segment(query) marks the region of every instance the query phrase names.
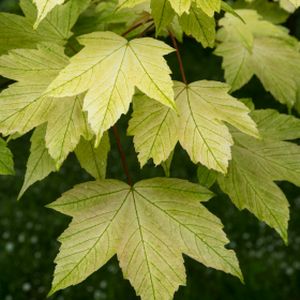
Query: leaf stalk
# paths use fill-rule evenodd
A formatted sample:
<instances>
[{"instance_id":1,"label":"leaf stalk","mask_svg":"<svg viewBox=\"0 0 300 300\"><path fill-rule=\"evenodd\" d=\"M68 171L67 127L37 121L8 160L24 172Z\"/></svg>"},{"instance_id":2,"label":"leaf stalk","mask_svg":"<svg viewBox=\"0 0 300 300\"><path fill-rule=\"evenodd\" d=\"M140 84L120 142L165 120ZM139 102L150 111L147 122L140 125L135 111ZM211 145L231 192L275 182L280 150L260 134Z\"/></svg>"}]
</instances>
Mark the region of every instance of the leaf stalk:
<instances>
[{"instance_id":1,"label":"leaf stalk","mask_svg":"<svg viewBox=\"0 0 300 300\"><path fill-rule=\"evenodd\" d=\"M178 44L175 37L171 31L169 31L169 35L172 41L174 47L176 51L177 58L179 65L180 71L182 78L183 82L187 85L188 84L187 81L185 72L182 59L178 45Z\"/></svg>"}]
</instances>

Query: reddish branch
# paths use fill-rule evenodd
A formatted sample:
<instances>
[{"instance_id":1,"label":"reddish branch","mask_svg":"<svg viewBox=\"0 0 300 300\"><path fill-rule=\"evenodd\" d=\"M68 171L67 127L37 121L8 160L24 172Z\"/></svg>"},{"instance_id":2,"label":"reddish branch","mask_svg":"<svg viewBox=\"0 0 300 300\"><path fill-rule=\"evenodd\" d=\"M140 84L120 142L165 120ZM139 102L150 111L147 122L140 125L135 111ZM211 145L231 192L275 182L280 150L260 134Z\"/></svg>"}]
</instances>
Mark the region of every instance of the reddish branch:
<instances>
[{"instance_id":1,"label":"reddish branch","mask_svg":"<svg viewBox=\"0 0 300 300\"><path fill-rule=\"evenodd\" d=\"M149 19L147 20L143 20L138 22L132 26L122 34L123 37L130 33L141 26L152 21L153 21L153 19Z\"/></svg>"},{"instance_id":2,"label":"reddish branch","mask_svg":"<svg viewBox=\"0 0 300 300\"><path fill-rule=\"evenodd\" d=\"M176 39L172 33L173 32L169 31L169 35L172 41L173 45L176 50L176 53L178 61L181 74L183 82L187 85L187 81L184 69L182 60L179 49Z\"/></svg>"},{"instance_id":3,"label":"reddish branch","mask_svg":"<svg viewBox=\"0 0 300 300\"><path fill-rule=\"evenodd\" d=\"M133 182L129 172L129 168L127 162L126 156L121 144L120 136L116 125L114 126L113 127L113 131L116 141L118 149L118 151L120 155L122 163L122 165L125 175L126 175L128 184L131 186L133 185Z\"/></svg>"}]
</instances>

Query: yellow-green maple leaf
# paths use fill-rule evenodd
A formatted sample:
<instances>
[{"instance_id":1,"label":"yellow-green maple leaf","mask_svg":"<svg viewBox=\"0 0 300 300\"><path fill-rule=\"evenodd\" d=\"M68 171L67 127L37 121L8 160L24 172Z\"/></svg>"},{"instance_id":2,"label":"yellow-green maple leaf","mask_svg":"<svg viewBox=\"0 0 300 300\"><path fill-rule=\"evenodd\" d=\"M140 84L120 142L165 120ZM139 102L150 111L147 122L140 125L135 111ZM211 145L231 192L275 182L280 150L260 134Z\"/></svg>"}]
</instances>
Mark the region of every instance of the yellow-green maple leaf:
<instances>
[{"instance_id":1,"label":"yellow-green maple leaf","mask_svg":"<svg viewBox=\"0 0 300 300\"><path fill-rule=\"evenodd\" d=\"M253 136L258 137L258 132L255 124L249 116L249 109L242 103L236 100L228 94L229 87L221 82L207 81L198 81L187 86L179 82L175 84L176 103L180 112L180 119L179 140L182 146L188 153L191 159L195 163L201 163L211 169L226 173L229 161L231 158L231 152L230 148L234 144L228 128L224 122L227 122L242 131Z\"/></svg>"},{"instance_id":2,"label":"yellow-green maple leaf","mask_svg":"<svg viewBox=\"0 0 300 300\"><path fill-rule=\"evenodd\" d=\"M5 53L9 50L20 48L35 48L38 43L46 42L58 45L64 45L72 34L71 30L77 20L79 15L87 6L90 0L69 0L66 4L56 7L42 20L37 29L33 28L37 13L35 5L33 4L31 0L21 0L20 5L25 16L18 15L0 12L0 54Z\"/></svg>"},{"instance_id":3,"label":"yellow-green maple leaf","mask_svg":"<svg viewBox=\"0 0 300 300\"><path fill-rule=\"evenodd\" d=\"M288 115L281 115L277 112L272 110L253 111L252 116L257 123L262 136L262 140L257 140L236 131L232 131L235 143L232 149L232 159L226 176L219 176L218 181L222 189L228 194L235 205L240 209L247 209L264 222L275 229L287 243L288 240L287 235L287 231L289 216L289 204L284 194L274 182L275 181L287 180L300 187L300 146L286 141L299 138L300 120Z\"/></svg>"},{"instance_id":4,"label":"yellow-green maple leaf","mask_svg":"<svg viewBox=\"0 0 300 300\"><path fill-rule=\"evenodd\" d=\"M229 159L231 159L231 148L233 141L228 128L224 122L232 125L245 133L255 137L259 136L255 123L249 116L250 110L242 103L228 94L229 86L221 82L209 81L199 81L186 85L179 82L175 82L175 98L178 109L178 114L174 111L146 97L138 97L135 102L133 116L129 123L128 133L134 136L134 142L135 146L141 166L143 166L151 157L155 164L160 164L167 159L179 140L182 146L188 153L191 159L195 163L201 163L211 169L226 173Z\"/></svg>"},{"instance_id":5,"label":"yellow-green maple leaf","mask_svg":"<svg viewBox=\"0 0 300 300\"><path fill-rule=\"evenodd\" d=\"M5 90L0 95L0 131L5 135L17 134L22 135L34 128L48 121L46 136L46 145L52 158L56 161L57 168L59 168L70 152L74 150L79 142L81 137L92 138L88 124L86 114L82 109L83 95L75 95L70 97L58 98L50 97L44 94L49 84L68 63L68 59L63 52L63 48L48 44L42 44L36 49L20 49L10 51L8 55L0 56L0 73L4 76L18 81Z\"/></svg>"},{"instance_id":6,"label":"yellow-green maple leaf","mask_svg":"<svg viewBox=\"0 0 300 300\"><path fill-rule=\"evenodd\" d=\"M218 33L218 38L221 42L218 46L215 53L223 58L223 66L226 80L232 87L233 91L239 89L244 85L255 75L259 78L266 90L270 91L277 100L291 107L295 104L297 98L298 88L298 80L300 73L298 66L300 63L300 55L297 48L297 41L293 38L281 27L262 19L255 10L237 10L237 12L243 19L245 23L235 16L228 14L219 22L222 27Z\"/></svg>"},{"instance_id":7,"label":"yellow-green maple leaf","mask_svg":"<svg viewBox=\"0 0 300 300\"><path fill-rule=\"evenodd\" d=\"M88 112L88 119L93 131L97 137L97 145L100 140L104 132L112 126L119 118L121 114L126 113L132 100L133 95L136 87L146 94L150 97L170 107L175 107L174 100L173 84L170 77L170 70L163 57L174 50L162 42L149 38L142 38L129 41L122 37L111 32L96 32L87 35L81 36L78 41L85 46L78 54L71 58L71 63L64 69L60 73L47 89L46 94L57 97L72 96L87 91L84 101L83 109Z\"/></svg>"},{"instance_id":8,"label":"yellow-green maple leaf","mask_svg":"<svg viewBox=\"0 0 300 300\"><path fill-rule=\"evenodd\" d=\"M132 187L119 181L113 180L105 180L87 183L78 186L66 193L49 207L73 217L71 224L59 239L62 244L56 260L56 267L51 294L62 288L79 283L101 267L113 256L117 254L124 276L130 281L139 296L144 300L170 300L180 285L185 285L185 274L182 254L184 253L208 267L218 269L242 278L236 257L233 251L224 247L228 242L219 219L213 215L199 202L208 200L212 195L209 191L202 187L182 180L159 178L139 182Z\"/></svg>"},{"instance_id":9,"label":"yellow-green maple leaf","mask_svg":"<svg viewBox=\"0 0 300 300\"><path fill-rule=\"evenodd\" d=\"M134 141L136 152L138 152L138 158L142 168L150 158L153 158L154 163L158 166L161 162L166 160L175 147L178 141L179 120L177 114L172 109L161 104L153 100L146 96L141 95L137 95L134 100L133 105L133 114L129 123L128 134L134 136Z\"/></svg>"},{"instance_id":10,"label":"yellow-green maple leaf","mask_svg":"<svg viewBox=\"0 0 300 300\"><path fill-rule=\"evenodd\" d=\"M204 13L202 9L193 4L190 9L189 13L184 13L179 19L180 24L183 30L186 34L191 35L199 42L205 47L213 47L215 42L215 28L216 26L214 18L209 16Z\"/></svg>"}]
</instances>

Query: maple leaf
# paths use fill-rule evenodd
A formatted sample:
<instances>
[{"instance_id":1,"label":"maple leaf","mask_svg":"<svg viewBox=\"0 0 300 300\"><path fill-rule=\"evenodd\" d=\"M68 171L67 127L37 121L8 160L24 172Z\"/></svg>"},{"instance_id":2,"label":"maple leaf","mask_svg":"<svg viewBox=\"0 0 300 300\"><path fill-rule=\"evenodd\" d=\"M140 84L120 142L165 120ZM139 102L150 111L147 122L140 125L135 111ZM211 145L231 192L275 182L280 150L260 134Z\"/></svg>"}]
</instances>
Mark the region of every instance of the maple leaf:
<instances>
[{"instance_id":1,"label":"maple leaf","mask_svg":"<svg viewBox=\"0 0 300 300\"><path fill-rule=\"evenodd\" d=\"M282 28L262 19L254 10L237 10L237 13L241 16L245 23L238 18L229 14L219 22L222 27L218 33L218 38L221 42L217 47L215 53L223 58L223 66L226 80L232 87L232 91L239 89L244 85L255 75L260 79L266 90L270 91L277 100L291 107L295 104L297 98L299 70L298 66L300 62L300 55L297 49L297 42L290 36Z\"/></svg>"},{"instance_id":2,"label":"maple leaf","mask_svg":"<svg viewBox=\"0 0 300 300\"><path fill-rule=\"evenodd\" d=\"M131 187L126 184L115 180L105 180L86 183L78 186L66 193L49 207L74 218L68 228L59 239L61 243L60 252L55 260L57 264L51 294L58 290L80 282L104 265L113 255L117 254L124 276L129 280L143 300L150 300L154 299L169 300L180 285L185 284L185 274L182 254L184 253L207 266L229 273L242 278L238 263L234 252L224 247L228 242L219 219L213 215L200 203L209 199L213 195L203 187L182 180L157 178L140 182Z\"/></svg>"},{"instance_id":3,"label":"maple leaf","mask_svg":"<svg viewBox=\"0 0 300 300\"><path fill-rule=\"evenodd\" d=\"M136 95L133 104L133 114L128 126L128 134L134 136L134 141L136 152L138 152L138 158L142 168L150 158L153 158L155 164L158 165L167 159L177 143L178 139L179 120L177 114L172 109L157 102L144 95Z\"/></svg>"},{"instance_id":4,"label":"maple leaf","mask_svg":"<svg viewBox=\"0 0 300 300\"><path fill-rule=\"evenodd\" d=\"M227 93L229 89L227 85L220 82L208 81L199 81L186 86L181 83L177 83L175 87L176 101L180 114L179 142L188 153L191 159L195 163L201 163L211 169L226 173L228 165L228 161L232 158L230 149L233 144L232 138L228 128L223 122L227 122L242 131L253 136L258 137L258 132L255 124L252 119L248 116L249 110L244 104L236 100Z\"/></svg>"},{"instance_id":5,"label":"maple leaf","mask_svg":"<svg viewBox=\"0 0 300 300\"><path fill-rule=\"evenodd\" d=\"M215 42L215 26L216 26L214 18L209 16L200 8L193 4L190 9L189 13L184 13L179 19L180 24L184 32L188 35L192 35L199 42L205 47L213 47Z\"/></svg>"},{"instance_id":6,"label":"maple leaf","mask_svg":"<svg viewBox=\"0 0 300 300\"><path fill-rule=\"evenodd\" d=\"M41 85L49 84L57 75L61 69L65 67L68 63L68 58L64 54L64 50L62 47L47 43L43 43L38 45L37 49L18 49L9 51L7 55L0 56L0 72L1 76L26 84L38 83Z\"/></svg>"},{"instance_id":7,"label":"maple leaf","mask_svg":"<svg viewBox=\"0 0 300 300\"><path fill-rule=\"evenodd\" d=\"M232 5L234 9L252 9L256 11L261 16L266 20L269 21L274 24L279 24L283 23L288 19L289 15L286 11L281 8L276 2L271 2L263 0L253 0L250 2L246 2L243 0L238 0Z\"/></svg>"},{"instance_id":8,"label":"maple leaf","mask_svg":"<svg viewBox=\"0 0 300 300\"><path fill-rule=\"evenodd\" d=\"M88 112L88 119L92 129L96 135L96 144L98 144L104 132L112 126L119 118L121 114L126 113L132 100L135 86L150 97L170 107L175 107L174 101L173 84L169 75L171 72L162 56L174 51L173 49L162 42L149 38L134 39L129 42L124 38L111 32L96 32L87 35L81 36L78 41L85 46L80 52L71 58L71 63L64 69L60 73L47 89L46 94L57 97L72 96L87 91L84 101L83 109Z\"/></svg>"},{"instance_id":9,"label":"maple leaf","mask_svg":"<svg viewBox=\"0 0 300 300\"><path fill-rule=\"evenodd\" d=\"M80 140L81 136L89 138L91 134L87 119L86 113L82 111L82 107L83 95L77 95L70 97L58 98L50 97L44 94L49 84L68 63L68 59L63 52L63 48L48 44L40 44L37 49L24 49L12 50L6 55L0 57L0 74L6 77L18 81L5 90L0 95L0 130L4 135L17 134L22 135L34 128L48 121L46 136L46 145L52 158L56 161L57 168L59 168L70 152L75 149Z\"/></svg>"},{"instance_id":10,"label":"maple leaf","mask_svg":"<svg viewBox=\"0 0 300 300\"><path fill-rule=\"evenodd\" d=\"M223 83L212 81L198 81L187 85L179 82L175 82L175 98L178 109L178 117L175 111L154 103L149 99L137 99L132 118L129 124L128 134L134 135L134 142L136 150L139 154L138 157L142 166L145 164L148 159L153 158L155 164L159 164L163 161L167 160L170 154L173 150L178 140L182 146L188 153L191 159L195 163L201 163L211 169L226 173L228 165L228 162L231 158L231 148L233 141L228 128L225 123L229 123L245 133L257 137L259 136L255 123L249 116L250 111L245 105L228 94L229 86Z\"/></svg>"},{"instance_id":11,"label":"maple leaf","mask_svg":"<svg viewBox=\"0 0 300 300\"><path fill-rule=\"evenodd\" d=\"M254 139L239 132L233 132L235 144L232 148L232 159L226 176L219 176L218 181L222 189L228 194L235 205L240 209L247 209L267 224L275 229L281 235L285 242L287 242L287 231L289 216L289 205L287 199L283 193L273 181L278 181L287 180L300 187L300 148L298 145L285 141L299 138L300 120L291 116L281 115L277 112L273 110L261 110L252 113L253 119L257 122L260 133L263 136L261 140Z\"/></svg>"},{"instance_id":12,"label":"maple leaf","mask_svg":"<svg viewBox=\"0 0 300 300\"><path fill-rule=\"evenodd\" d=\"M55 78L59 72L68 62L68 58L64 55L62 47L50 44L40 44L37 49L24 49L12 50L6 55L0 57L0 74L8 78L19 81L11 85L0 94L0 131L5 135L17 134L22 135L36 127L47 121L48 116L52 109L54 100L53 97L44 97L43 93L51 80Z\"/></svg>"},{"instance_id":13,"label":"maple leaf","mask_svg":"<svg viewBox=\"0 0 300 300\"><path fill-rule=\"evenodd\" d=\"M0 94L0 131L4 136L15 134L22 135L28 132L34 128L46 122L53 103L53 98L47 98L42 96L42 94L48 86L44 84L14 83Z\"/></svg>"},{"instance_id":14,"label":"maple leaf","mask_svg":"<svg viewBox=\"0 0 300 300\"><path fill-rule=\"evenodd\" d=\"M175 13L170 4L169 0L152 0L151 3L151 13L155 23L157 36L158 35L172 22L173 18L174 20Z\"/></svg>"},{"instance_id":15,"label":"maple leaf","mask_svg":"<svg viewBox=\"0 0 300 300\"><path fill-rule=\"evenodd\" d=\"M38 28L34 30L33 25L36 19L36 9L34 4L29 0L21 0L20 5L26 17L7 13L0 13L0 54L6 53L9 50L19 48L35 48L38 43L46 42L58 45L64 45L72 34L71 30L77 20L79 15L87 6L90 0L70 0L64 5L55 7L40 24Z\"/></svg>"}]
</instances>

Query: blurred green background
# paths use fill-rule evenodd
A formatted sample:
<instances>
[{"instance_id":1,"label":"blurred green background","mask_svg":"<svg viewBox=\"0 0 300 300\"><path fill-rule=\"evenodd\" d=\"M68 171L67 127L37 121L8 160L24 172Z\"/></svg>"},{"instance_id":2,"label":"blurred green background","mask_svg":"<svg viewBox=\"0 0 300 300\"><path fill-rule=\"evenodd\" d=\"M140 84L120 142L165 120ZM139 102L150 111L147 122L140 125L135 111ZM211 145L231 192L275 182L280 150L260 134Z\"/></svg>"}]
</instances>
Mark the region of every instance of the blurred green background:
<instances>
[{"instance_id":1,"label":"blurred green background","mask_svg":"<svg viewBox=\"0 0 300 300\"><path fill-rule=\"evenodd\" d=\"M29 154L29 135L10 143L15 158L16 170L16 177L0 177L0 300L44 300L50 288L54 266L53 261L58 251L59 245L56 239L66 227L70 219L44 207L74 185L89 180L89 176L80 168L75 158L71 155L59 173L53 174L42 182L34 185L18 204L16 198L24 177L26 160ZM205 267L186 257L185 258L188 277L187 286L180 288L176 295L175 300L215 300L219 299L268 300L300 300L300 190L288 183L281 183L280 186L286 194L291 205L291 219L289 233L289 247L285 246L277 234L246 212L239 212L230 202L228 198L219 191L217 187L212 187L219 196L210 201L207 205L209 209L221 218L225 226L225 230L231 241L229 247L236 251L245 277L245 285L241 284L236 278ZM113 259L104 267L78 286L69 288L52 296L49 300L91 300L95 299L120 300L133 300L137 298L129 283L124 280L116 259ZM188 38L181 50L189 82L200 79L224 80L221 68L221 60L213 55L211 50L205 50ZM143 170L139 169L131 139L125 135L128 120L125 116L118 124L122 136L122 140L130 165L130 169L135 181L145 178L163 175L162 169L149 164ZM266 93L257 79L253 79L249 84L235 95L242 97L252 97L257 108L275 108L287 113L286 108L276 103L270 94ZM184 151L177 148L171 172L171 176L188 179L196 183L196 169L189 161ZM112 138L112 150L109 158L108 177L124 180L120 160ZM299 10L286 24L294 35L300 38L300 15ZM0 11L18 12L17 1L9 0L0 0ZM175 56L171 54L168 59L174 74L174 79L180 79ZM0 84L6 81L0 78Z\"/></svg>"}]
</instances>

